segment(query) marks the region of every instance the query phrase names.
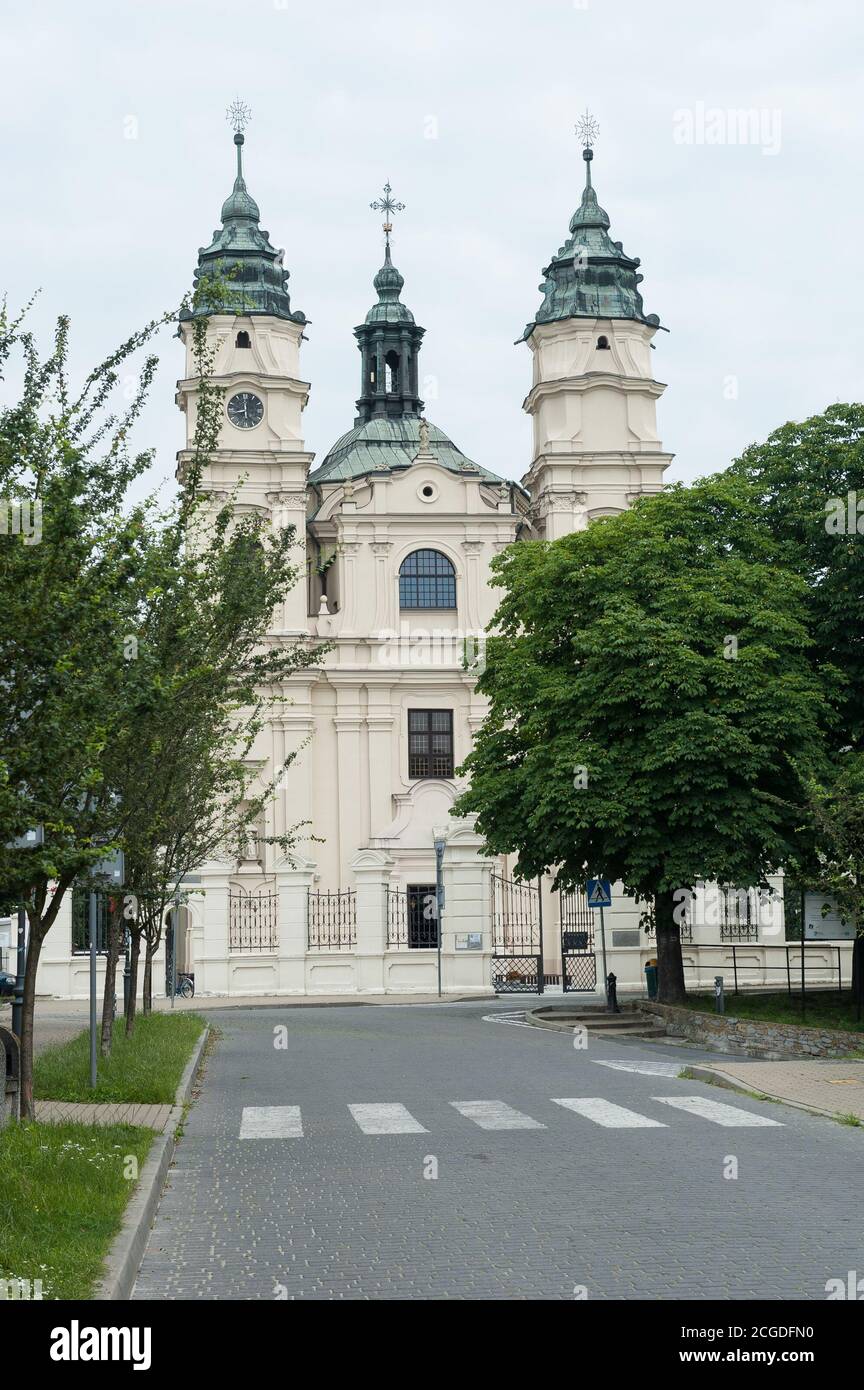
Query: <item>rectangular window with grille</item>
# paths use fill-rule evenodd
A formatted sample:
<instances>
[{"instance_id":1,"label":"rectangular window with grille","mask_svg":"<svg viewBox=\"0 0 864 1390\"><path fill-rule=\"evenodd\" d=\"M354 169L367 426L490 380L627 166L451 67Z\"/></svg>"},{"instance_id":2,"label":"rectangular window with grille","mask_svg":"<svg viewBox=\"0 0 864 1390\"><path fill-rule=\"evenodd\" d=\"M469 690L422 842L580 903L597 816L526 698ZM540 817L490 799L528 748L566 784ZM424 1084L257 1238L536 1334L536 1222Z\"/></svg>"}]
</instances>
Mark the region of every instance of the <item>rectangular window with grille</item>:
<instances>
[{"instance_id":1,"label":"rectangular window with grille","mask_svg":"<svg viewBox=\"0 0 864 1390\"><path fill-rule=\"evenodd\" d=\"M435 883L422 885L408 885L407 892L408 943L410 949L436 949L438 944L437 890Z\"/></svg>"},{"instance_id":2,"label":"rectangular window with grille","mask_svg":"<svg viewBox=\"0 0 864 1390\"><path fill-rule=\"evenodd\" d=\"M454 774L453 727L453 713L449 710L409 710L408 715L409 779L432 778L452 778Z\"/></svg>"}]
</instances>

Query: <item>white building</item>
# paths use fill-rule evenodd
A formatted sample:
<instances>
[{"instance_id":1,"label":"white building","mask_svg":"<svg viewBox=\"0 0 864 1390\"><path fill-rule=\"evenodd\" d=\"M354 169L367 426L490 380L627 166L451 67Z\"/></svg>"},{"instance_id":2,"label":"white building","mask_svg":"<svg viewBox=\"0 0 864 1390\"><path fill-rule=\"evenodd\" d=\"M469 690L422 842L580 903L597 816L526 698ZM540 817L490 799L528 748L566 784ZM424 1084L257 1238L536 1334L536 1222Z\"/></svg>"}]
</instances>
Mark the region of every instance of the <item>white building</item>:
<instances>
[{"instance_id":1,"label":"white building","mask_svg":"<svg viewBox=\"0 0 864 1390\"><path fill-rule=\"evenodd\" d=\"M486 582L490 560L504 547L528 538L554 539L626 507L638 494L660 491L669 460L658 435L655 404L665 388L654 376L651 353L660 320L643 312L638 266L609 235L609 219L591 186L591 148L585 149L586 184L566 240L544 272L543 303L522 336L531 352L531 383L523 406L533 419L533 454L520 484L466 458L438 425L426 422L418 392L418 362L424 332L402 300L403 278L391 261L389 220L384 264L374 278L375 301L356 333L362 380L353 424L316 465L304 439L303 413L310 389L300 361L306 317L291 308L282 256L259 226L259 210L246 188L241 163L244 134L236 132L237 176L211 245L199 251L198 282L214 267L232 267L240 312L209 317L215 380L225 388L225 422L203 484L218 504L237 486L237 506L295 526L307 575L273 617L273 642L328 641L333 647L317 667L300 671L286 686L290 703L275 706L255 757L265 782L293 749L299 751L244 860L201 865L201 890L189 898L178 957L201 994L309 994L433 991L438 985L434 834L446 837L440 959L443 990L464 995L536 987L540 957L547 980L589 988L602 978L600 943L584 899L512 882L512 865L483 857L481 837L449 814L459 786L455 774L485 713L475 686L483 636L498 601ZM757 915L751 907L722 904L721 920L694 921L685 956L693 980L730 972L733 943L743 969L766 964L764 945L783 944L782 906ZM608 966L624 985L638 985L654 948L619 885L607 921ZM57 994L86 993L86 962L75 953L68 907L45 942L39 987ZM187 366L177 394L191 448L198 388L188 316L181 323ZM265 840L305 820L314 834L290 863ZM388 184L381 208L393 209Z\"/></svg>"}]
</instances>

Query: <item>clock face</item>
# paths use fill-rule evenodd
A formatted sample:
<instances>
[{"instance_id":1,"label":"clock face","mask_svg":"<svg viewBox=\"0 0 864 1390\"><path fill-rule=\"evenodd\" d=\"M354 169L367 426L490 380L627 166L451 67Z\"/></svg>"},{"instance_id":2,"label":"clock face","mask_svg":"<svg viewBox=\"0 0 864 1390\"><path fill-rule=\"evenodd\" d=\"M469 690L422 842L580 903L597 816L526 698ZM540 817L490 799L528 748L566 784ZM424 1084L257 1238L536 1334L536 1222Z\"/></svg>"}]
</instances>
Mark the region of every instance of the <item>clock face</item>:
<instances>
[{"instance_id":1,"label":"clock face","mask_svg":"<svg viewBox=\"0 0 864 1390\"><path fill-rule=\"evenodd\" d=\"M241 429L249 429L258 425L263 420L264 408L263 403L259 397L250 392L241 392L231 397L227 404L227 414L232 424Z\"/></svg>"}]
</instances>

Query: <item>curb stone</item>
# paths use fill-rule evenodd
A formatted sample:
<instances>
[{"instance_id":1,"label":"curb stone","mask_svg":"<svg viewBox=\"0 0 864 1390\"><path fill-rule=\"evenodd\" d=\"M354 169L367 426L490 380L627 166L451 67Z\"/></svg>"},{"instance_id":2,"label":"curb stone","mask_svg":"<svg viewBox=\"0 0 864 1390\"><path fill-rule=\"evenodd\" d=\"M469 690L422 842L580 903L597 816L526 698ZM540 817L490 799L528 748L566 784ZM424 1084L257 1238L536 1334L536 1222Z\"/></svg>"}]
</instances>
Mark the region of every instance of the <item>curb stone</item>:
<instances>
[{"instance_id":1,"label":"curb stone","mask_svg":"<svg viewBox=\"0 0 864 1390\"><path fill-rule=\"evenodd\" d=\"M835 1120L841 1112L828 1110L771 1093L762 1087L753 1088L737 1077L733 1077L719 1069L695 1064L683 1066L680 1075L685 1078L706 1082L752 1097L757 1093L768 1100L782 1104L808 1113Z\"/></svg>"},{"instance_id":2,"label":"curb stone","mask_svg":"<svg viewBox=\"0 0 864 1390\"><path fill-rule=\"evenodd\" d=\"M176 1146L176 1130L183 1117L183 1108L191 1094L211 1029L208 1023L204 1028L180 1080L168 1120L162 1133L156 1135L134 1192L125 1210L121 1227L104 1260L104 1271L91 1296L97 1301L129 1300L136 1280L155 1213L159 1203Z\"/></svg>"}]
</instances>

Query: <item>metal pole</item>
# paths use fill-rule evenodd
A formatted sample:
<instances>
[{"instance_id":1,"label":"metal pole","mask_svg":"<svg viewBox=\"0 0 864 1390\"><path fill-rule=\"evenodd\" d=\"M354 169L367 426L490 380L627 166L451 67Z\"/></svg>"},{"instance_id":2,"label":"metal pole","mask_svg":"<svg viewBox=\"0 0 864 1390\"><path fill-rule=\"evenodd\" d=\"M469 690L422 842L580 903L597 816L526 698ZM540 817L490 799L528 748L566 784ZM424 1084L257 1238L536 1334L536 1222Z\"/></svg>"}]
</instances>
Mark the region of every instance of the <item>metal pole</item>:
<instances>
[{"instance_id":1,"label":"metal pole","mask_svg":"<svg viewBox=\"0 0 864 1390\"><path fill-rule=\"evenodd\" d=\"M540 954L538 978L538 993L543 994L545 985L545 972L543 926L542 883L542 876L538 876L537 883L538 901L539 950ZM562 973L564 967L562 959ZM563 973L562 975L562 986L563 984Z\"/></svg>"},{"instance_id":2,"label":"metal pole","mask_svg":"<svg viewBox=\"0 0 864 1390\"><path fill-rule=\"evenodd\" d=\"M444 846L442 841L434 841L436 860L436 912L437 934L437 971L438 993L439 999L442 995L442 936L443 932L442 923L443 889L443 860Z\"/></svg>"},{"instance_id":3,"label":"metal pole","mask_svg":"<svg viewBox=\"0 0 864 1390\"><path fill-rule=\"evenodd\" d=\"M173 906L171 930L171 1008L173 1009L175 1004L177 973L176 946L177 942L177 927L179 915L179 894L175 892Z\"/></svg>"},{"instance_id":4,"label":"metal pole","mask_svg":"<svg viewBox=\"0 0 864 1390\"><path fill-rule=\"evenodd\" d=\"M12 1011L12 1032L20 1039L21 1035L23 1016L23 999L26 968L26 914L23 903L18 906L16 979Z\"/></svg>"},{"instance_id":5,"label":"metal pole","mask_svg":"<svg viewBox=\"0 0 864 1390\"><path fill-rule=\"evenodd\" d=\"M129 1000L129 994L131 979L131 930L127 921L124 927L124 960L123 983L123 993L124 1015L128 1014Z\"/></svg>"},{"instance_id":6,"label":"metal pole","mask_svg":"<svg viewBox=\"0 0 864 1390\"><path fill-rule=\"evenodd\" d=\"M607 1009L609 1003L608 980L606 946L604 908L600 905L601 944L603 967L604 990L607 1000Z\"/></svg>"},{"instance_id":7,"label":"metal pole","mask_svg":"<svg viewBox=\"0 0 864 1390\"><path fill-rule=\"evenodd\" d=\"M97 897L95 892L91 890L89 896L89 929L90 977L90 1083L91 1089L95 1089L97 1084L97 915Z\"/></svg>"},{"instance_id":8,"label":"metal pole","mask_svg":"<svg viewBox=\"0 0 864 1390\"><path fill-rule=\"evenodd\" d=\"M801 989L802 993L801 1004L801 1011L802 1019L805 1015L805 946L806 920L805 893L802 887L801 898Z\"/></svg>"}]
</instances>

